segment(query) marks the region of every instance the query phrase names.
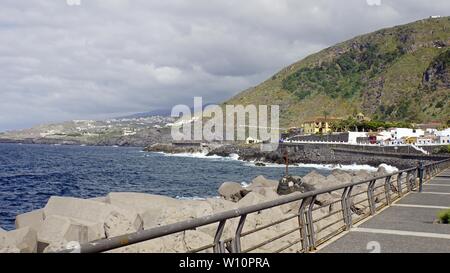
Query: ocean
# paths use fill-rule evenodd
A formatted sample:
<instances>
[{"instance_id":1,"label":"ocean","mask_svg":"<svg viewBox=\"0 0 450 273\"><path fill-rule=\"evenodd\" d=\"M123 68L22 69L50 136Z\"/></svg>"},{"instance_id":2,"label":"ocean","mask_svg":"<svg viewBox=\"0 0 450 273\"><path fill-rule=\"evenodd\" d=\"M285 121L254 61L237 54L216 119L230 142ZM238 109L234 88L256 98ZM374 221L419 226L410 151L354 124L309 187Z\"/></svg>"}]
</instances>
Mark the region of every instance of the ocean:
<instances>
[{"instance_id":1,"label":"ocean","mask_svg":"<svg viewBox=\"0 0 450 273\"><path fill-rule=\"evenodd\" d=\"M271 164L265 167L256 167L253 163L238 161L235 156L227 158L215 156L210 158L202 154L167 155L158 153L143 152L141 148L38 145L0 144L0 227L7 230L14 229L15 215L44 207L50 196L67 196L85 198L104 196L110 192L140 192L163 195L179 198L202 198L218 196L217 190L224 181L234 181L245 185L258 175L263 175L269 178L278 180L284 173L284 166ZM290 174L303 176L314 169L327 176L330 172L329 166L303 165L305 166L290 168ZM349 168L370 168L367 166L349 166Z\"/></svg>"}]
</instances>

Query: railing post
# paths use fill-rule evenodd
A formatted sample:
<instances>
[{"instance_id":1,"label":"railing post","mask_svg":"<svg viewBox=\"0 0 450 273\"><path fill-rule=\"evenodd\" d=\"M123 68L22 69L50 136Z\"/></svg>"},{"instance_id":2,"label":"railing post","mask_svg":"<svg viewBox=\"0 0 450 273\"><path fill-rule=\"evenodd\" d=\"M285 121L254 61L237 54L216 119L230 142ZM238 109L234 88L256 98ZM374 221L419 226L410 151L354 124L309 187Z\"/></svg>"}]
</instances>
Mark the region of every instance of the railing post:
<instances>
[{"instance_id":1,"label":"railing post","mask_svg":"<svg viewBox=\"0 0 450 273\"><path fill-rule=\"evenodd\" d=\"M374 195L374 188L376 181L377 180L373 180L369 182L367 193L368 195L368 199L370 211L371 215L374 215L376 213L376 209Z\"/></svg>"},{"instance_id":2,"label":"railing post","mask_svg":"<svg viewBox=\"0 0 450 273\"><path fill-rule=\"evenodd\" d=\"M350 229L352 225L352 217L351 206L349 198L351 192L353 187L351 186L345 188L341 198L341 203L343 212L344 222L346 226L346 230Z\"/></svg>"},{"instance_id":3,"label":"railing post","mask_svg":"<svg viewBox=\"0 0 450 273\"><path fill-rule=\"evenodd\" d=\"M240 217L238 226L236 230L235 236L232 242L232 252L235 253L241 253L241 240L240 242L242 230L244 226L247 215L245 214Z\"/></svg>"},{"instance_id":4,"label":"railing post","mask_svg":"<svg viewBox=\"0 0 450 273\"><path fill-rule=\"evenodd\" d=\"M424 170L424 164L422 160L421 162L420 160L418 169L419 183L419 192L422 192L423 188L423 184Z\"/></svg>"},{"instance_id":5,"label":"railing post","mask_svg":"<svg viewBox=\"0 0 450 273\"><path fill-rule=\"evenodd\" d=\"M415 181L414 187L415 191L416 189L418 190L420 182L419 184L419 178L420 178L418 170L416 173L415 171L415 178L414 182Z\"/></svg>"},{"instance_id":6,"label":"railing post","mask_svg":"<svg viewBox=\"0 0 450 273\"><path fill-rule=\"evenodd\" d=\"M384 187L385 189L385 193L386 201L387 205L390 205L391 204L390 187L391 176L387 176L385 179L385 183Z\"/></svg>"},{"instance_id":7,"label":"railing post","mask_svg":"<svg viewBox=\"0 0 450 273\"><path fill-rule=\"evenodd\" d=\"M403 196L402 189L402 183L401 185L402 174L404 173L400 172L399 172L397 176L397 189L399 197L402 197Z\"/></svg>"},{"instance_id":8,"label":"railing post","mask_svg":"<svg viewBox=\"0 0 450 273\"><path fill-rule=\"evenodd\" d=\"M316 248L315 235L314 226L314 222L312 214L313 207L316 199L316 196L313 196L310 201L307 213L306 214L306 220L308 229L309 237L309 250L313 250Z\"/></svg>"},{"instance_id":9,"label":"railing post","mask_svg":"<svg viewBox=\"0 0 450 273\"><path fill-rule=\"evenodd\" d=\"M214 253L225 253L225 247L223 241L220 240L223 233L226 222L226 220L222 220L221 222L220 220L214 239L214 247L213 249Z\"/></svg>"},{"instance_id":10,"label":"railing post","mask_svg":"<svg viewBox=\"0 0 450 273\"><path fill-rule=\"evenodd\" d=\"M404 182L406 182L407 192L410 192L412 189L411 184L410 180L411 182L411 171L407 171L406 177L406 181Z\"/></svg>"},{"instance_id":11,"label":"railing post","mask_svg":"<svg viewBox=\"0 0 450 273\"><path fill-rule=\"evenodd\" d=\"M307 199L302 199L301 204L299 208L298 215L298 221L300 230L300 234L301 240L302 248L306 253L309 249L309 242L308 237L307 226L304 216L305 218L305 209L306 207L309 203L310 198L305 198Z\"/></svg>"}]
</instances>

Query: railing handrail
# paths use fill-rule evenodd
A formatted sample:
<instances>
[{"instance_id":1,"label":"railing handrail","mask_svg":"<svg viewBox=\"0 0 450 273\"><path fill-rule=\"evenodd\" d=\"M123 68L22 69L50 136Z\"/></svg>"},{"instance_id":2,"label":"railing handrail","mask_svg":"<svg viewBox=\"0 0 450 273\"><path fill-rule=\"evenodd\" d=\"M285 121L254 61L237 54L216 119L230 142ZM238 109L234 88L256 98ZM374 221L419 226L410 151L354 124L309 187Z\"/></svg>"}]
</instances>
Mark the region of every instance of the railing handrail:
<instances>
[{"instance_id":1,"label":"railing handrail","mask_svg":"<svg viewBox=\"0 0 450 273\"><path fill-rule=\"evenodd\" d=\"M290 203L307 199L321 194L328 193L368 183L396 175L418 170L419 166L402 170L384 175L374 177L360 181L347 183L331 187L324 188L303 193L297 192L269 201L257 204L217 213L210 215L178 222L135 232L127 234L82 244L80 249L82 253L102 252L153 239L200 227L238 217ZM450 160L449 158L443 160L429 163L422 166L427 167L443 163ZM71 252L68 250L62 252Z\"/></svg>"}]
</instances>

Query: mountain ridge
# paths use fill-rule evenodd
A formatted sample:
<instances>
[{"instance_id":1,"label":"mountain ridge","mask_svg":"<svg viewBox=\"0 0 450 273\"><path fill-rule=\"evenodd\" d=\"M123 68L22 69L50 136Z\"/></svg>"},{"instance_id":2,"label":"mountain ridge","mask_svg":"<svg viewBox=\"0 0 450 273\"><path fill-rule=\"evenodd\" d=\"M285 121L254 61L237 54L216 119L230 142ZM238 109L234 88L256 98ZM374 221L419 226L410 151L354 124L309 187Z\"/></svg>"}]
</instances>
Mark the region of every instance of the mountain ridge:
<instances>
[{"instance_id":1,"label":"mountain ridge","mask_svg":"<svg viewBox=\"0 0 450 273\"><path fill-rule=\"evenodd\" d=\"M361 112L373 119L392 121L426 122L438 120L445 123L450 115L450 17L422 19L405 25L382 29L366 34L360 35L310 55L284 68L257 86L246 89L222 104L255 104L280 105L280 122L282 126L297 126L303 121L315 116L328 115L344 117Z\"/></svg>"}]
</instances>

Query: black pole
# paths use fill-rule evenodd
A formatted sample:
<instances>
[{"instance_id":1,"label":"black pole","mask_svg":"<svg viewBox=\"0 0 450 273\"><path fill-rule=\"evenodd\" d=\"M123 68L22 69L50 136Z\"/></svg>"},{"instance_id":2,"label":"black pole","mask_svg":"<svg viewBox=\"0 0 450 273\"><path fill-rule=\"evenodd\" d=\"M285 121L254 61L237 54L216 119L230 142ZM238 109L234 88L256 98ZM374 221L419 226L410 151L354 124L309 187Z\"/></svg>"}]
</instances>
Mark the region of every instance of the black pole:
<instances>
[{"instance_id":1,"label":"black pole","mask_svg":"<svg viewBox=\"0 0 450 273\"><path fill-rule=\"evenodd\" d=\"M422 192L423 188L423 184L424 170L424 165L423 161L420 161L419 164L419 169L418 167L419 175L419 192Z\"/></svg>"},{"instance_id":2,"label":"black pole","mask_svg":"<svg viewBox=\"0 0 450 273\"><path fill-rule=\"evenodd\" d=\"M289 162L289 156L288 152L287 147L285 147L284 158L286 166L285 167L285 176L287 177L289 174L288 168Z\"/></svg>"}]
</instances>

